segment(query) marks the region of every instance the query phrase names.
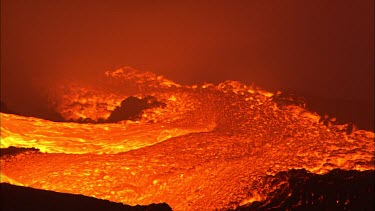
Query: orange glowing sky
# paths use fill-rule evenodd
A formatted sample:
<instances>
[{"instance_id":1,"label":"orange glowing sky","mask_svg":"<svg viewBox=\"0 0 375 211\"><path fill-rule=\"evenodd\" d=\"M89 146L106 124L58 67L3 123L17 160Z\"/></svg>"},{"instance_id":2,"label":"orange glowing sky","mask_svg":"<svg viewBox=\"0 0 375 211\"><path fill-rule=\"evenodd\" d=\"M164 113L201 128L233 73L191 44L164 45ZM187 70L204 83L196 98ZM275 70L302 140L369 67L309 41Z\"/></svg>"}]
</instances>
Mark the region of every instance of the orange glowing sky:
<instances>
[{"instance_id":1,"label":"orange glowing sky","mask_svg":"<svg viewBox=\"0 0 375 211\"><path fill-rule=\"evenodd\" d=\"M253 82L270 90L295 90L307 95L359 100L373 102L374 52L374 6L372 0L353 1L349 0L317 1L290 0L286 1L163 1L133 1L111 0L107 1L71 0L58 1L42 0L1 0L1 94L3 100L16 109L18 104L28 102L28 110L38 110L40 106L34 86L41 76L52 80L58 77L77 77L84 78L100 75L106 70L125 65L162 74L179 83L220 82L229 79L249 83Z\"/></svg>"}]
</instances>

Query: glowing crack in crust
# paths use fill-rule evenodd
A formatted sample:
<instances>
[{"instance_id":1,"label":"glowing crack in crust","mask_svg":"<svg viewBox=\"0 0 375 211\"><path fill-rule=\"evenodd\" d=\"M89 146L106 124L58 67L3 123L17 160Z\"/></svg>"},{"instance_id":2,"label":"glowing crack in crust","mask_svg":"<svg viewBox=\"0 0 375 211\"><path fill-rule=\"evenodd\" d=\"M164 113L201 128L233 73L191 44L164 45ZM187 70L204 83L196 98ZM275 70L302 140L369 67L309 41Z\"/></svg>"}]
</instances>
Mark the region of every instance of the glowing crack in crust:
<instances>
[{"instance_id":1,"label":"glowing crack in crust","mask_svg":"<svg viewBox=\"0 0 375 211\"><path fill-rule=\"evenodd\" d=\"M336 168L348 170L374 170L374 132L359 130L347 135L346 125L336 125L328 127L319 122L320 116L295 105L280 107L272 99L273 94L253 86L249 86L233 81L227 81L217 85L210 84L186 86L182 86L152 73L139 71L126 67L106 74L108 81L101 82L102 86L83 87L76 89L58 87L53 105L67 120L84 116L94 119L108 117L109 113L127 96L153 96L167 105L163 108L148 109L143 115L142 120L137 122L124 121L116 124L92 124L60 123L9 114L1 114L1 148L12 146L37 148L46 153L21 154L10 160L2 160L1 165L2 181L54 191L81 194L132 205L166 202L175 210L204 210L227 209L265 199L270 191L264 177L291 169L305 169L313 173L322 174Z\"/></svg>"}]
</instances>

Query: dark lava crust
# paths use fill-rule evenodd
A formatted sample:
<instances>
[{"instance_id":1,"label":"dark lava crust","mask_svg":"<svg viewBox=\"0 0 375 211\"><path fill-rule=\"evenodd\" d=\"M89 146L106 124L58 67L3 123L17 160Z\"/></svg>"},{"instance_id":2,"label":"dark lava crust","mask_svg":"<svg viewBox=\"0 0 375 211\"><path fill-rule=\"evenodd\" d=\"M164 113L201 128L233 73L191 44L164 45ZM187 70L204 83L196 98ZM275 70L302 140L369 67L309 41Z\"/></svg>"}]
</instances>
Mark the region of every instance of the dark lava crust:
<instances>
[{"instance_id":1,"label":"dark lava crust","mask_svg":"<svg viewBox=\"0 0 375 211\"><path fill-rule=\"evenodd\" d=\"M5 183L0 183L1 197L1 211L8 211L30 210L49 211L61 211L84 210L93 211L91 210L116 211L132 210L137 211L164 211L173 210L166 203L141 206L140 205L134 206L125 205L121 203L116 203L105 200L98 199L81 195L63 193L59 193L51 191L40 190L32 188L12 185Z\"/></svg>"},{"instance_id":2,"label":"dark lava crust","mask_svg":"<svg viewBox=\"0 0 375 211\"><path fill-rule=\"evenodd\" d=\"M285 172L279 172L277 175L266 178L273 184L284 184L270 195L269 199L262 202L255 202L248 206L242 206L237 208L238 211L243 210L310 210L375 210L374 189L375 170L361 171L350 170L350 171L335 169L324 175L313 174L303 170L292 170Z\"/></svg>"}]
</instances>

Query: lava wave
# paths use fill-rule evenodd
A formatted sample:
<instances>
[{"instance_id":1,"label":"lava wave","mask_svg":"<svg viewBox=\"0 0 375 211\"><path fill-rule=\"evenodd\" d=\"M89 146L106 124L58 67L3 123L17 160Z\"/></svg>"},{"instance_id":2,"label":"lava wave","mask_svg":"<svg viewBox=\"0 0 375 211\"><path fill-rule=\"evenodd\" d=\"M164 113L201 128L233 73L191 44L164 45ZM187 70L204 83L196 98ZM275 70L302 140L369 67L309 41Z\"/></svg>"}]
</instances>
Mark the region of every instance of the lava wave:
<instances>
[{"instance_id":1,"label":"lava wave","mask_svg":"<svg viewBox=\"0 0 375 211\"><path fill-rule=\"evenodd\" d=\"M64 82L53 89L50 96L51 106L67 120L76 120L89 118L95 121L108 118L110 114L126 97L133 96L140 98L151 96L164 103L164 107L151 108L144 111L139 121L123 121L118 123L92 124L82 124L71 122L56 122L30 117L19 116L12 114L1 114L1 147L35 147L43 153L22 154L10 159L1 160L2 181L42 189L86 195L132 205L166 202L175 210L202 210L231 209L258 201L269 200L273 185L267 183L266 177L292 169L303 169L316 174L323 174L337 168L345 170L374 170L374 132L360 130L352 131L348 130L349 125L325 125L320 122L321 118L318 114L307 110L301 105L291 102L287 104L278 102L280 93L270 93L252 85L250 86L234 81L227 81L216 85L210 84L183 86L155 74L126 67L117 70L106 72L106 77L96 84L87 85L77 82Z\"/></svg>"}]
</instances>

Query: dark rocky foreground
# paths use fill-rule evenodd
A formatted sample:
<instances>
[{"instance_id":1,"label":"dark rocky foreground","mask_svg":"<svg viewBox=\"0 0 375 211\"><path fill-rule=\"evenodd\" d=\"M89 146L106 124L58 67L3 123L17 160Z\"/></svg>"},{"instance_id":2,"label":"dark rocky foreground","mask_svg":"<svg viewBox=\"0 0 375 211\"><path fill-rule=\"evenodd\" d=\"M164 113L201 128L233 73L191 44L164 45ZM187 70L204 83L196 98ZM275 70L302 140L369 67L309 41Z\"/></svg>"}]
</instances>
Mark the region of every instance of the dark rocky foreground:
<instances>
[{"instance_id":1,"label":"dark rocky foreground","mask_svg":"<svg viewBox=\"0 0 375 211\"><path fill-rule=\"evenodd\" d=\"M59 193L51 191L40 190L32 188L16 186L5 183L0 183L1 197L1 210L4 211L33 210L59 211L74 210L89 210L118 211L131 210L140 211L144 210L151 211L157 211L172 210L166 203L158 204L153 204L145 206L131 206L98 199L81 195L63 193Z\"/></svg>"},{"instance_id":2,"label":"dark rocky foreground","mask_svg":"<svg viewBox=\"0 0 375 211\"><path fill-rule=\"evenodd\" d=\"M286 172L281 172L276 175L267 178L277 189L271 195L271 199L260 202L255 202L248 206L239 207L235 210L241 211L248 210L336 210L375 210L375 205L374 192L375 186L374 184L375 174L374 170L363 171L363 172L351 170L350 171L335 169L324 175L312 174L303 169L301 170L290 170Z\"/></svg>"},{"instance_id":3,"label":"dark rocky foreground","mask_svg":"<svg viewBox=\"0 0 375 211\"><path fill-rule=\"evenodd\" d=\"M291 170L287 172L280 172L275 176L271 176L267 178L274 185L278 187L271 195L272 199L260 202L255 202L250 205L238 207L236 210L240 211L249 210L375 210L374 189L374 171L348 171L336 169L324 175L318 175L310 173L305 170ZM117 210L146 210L150 211L167 210L173 210L166 204L153 204L146 206L131 206L93 198L80 195L61 193L11 185L4 183L0 183L1 197L1 210L7 211L14 210L104 210L112 211Z\"/></svg>"}]
</instances>

